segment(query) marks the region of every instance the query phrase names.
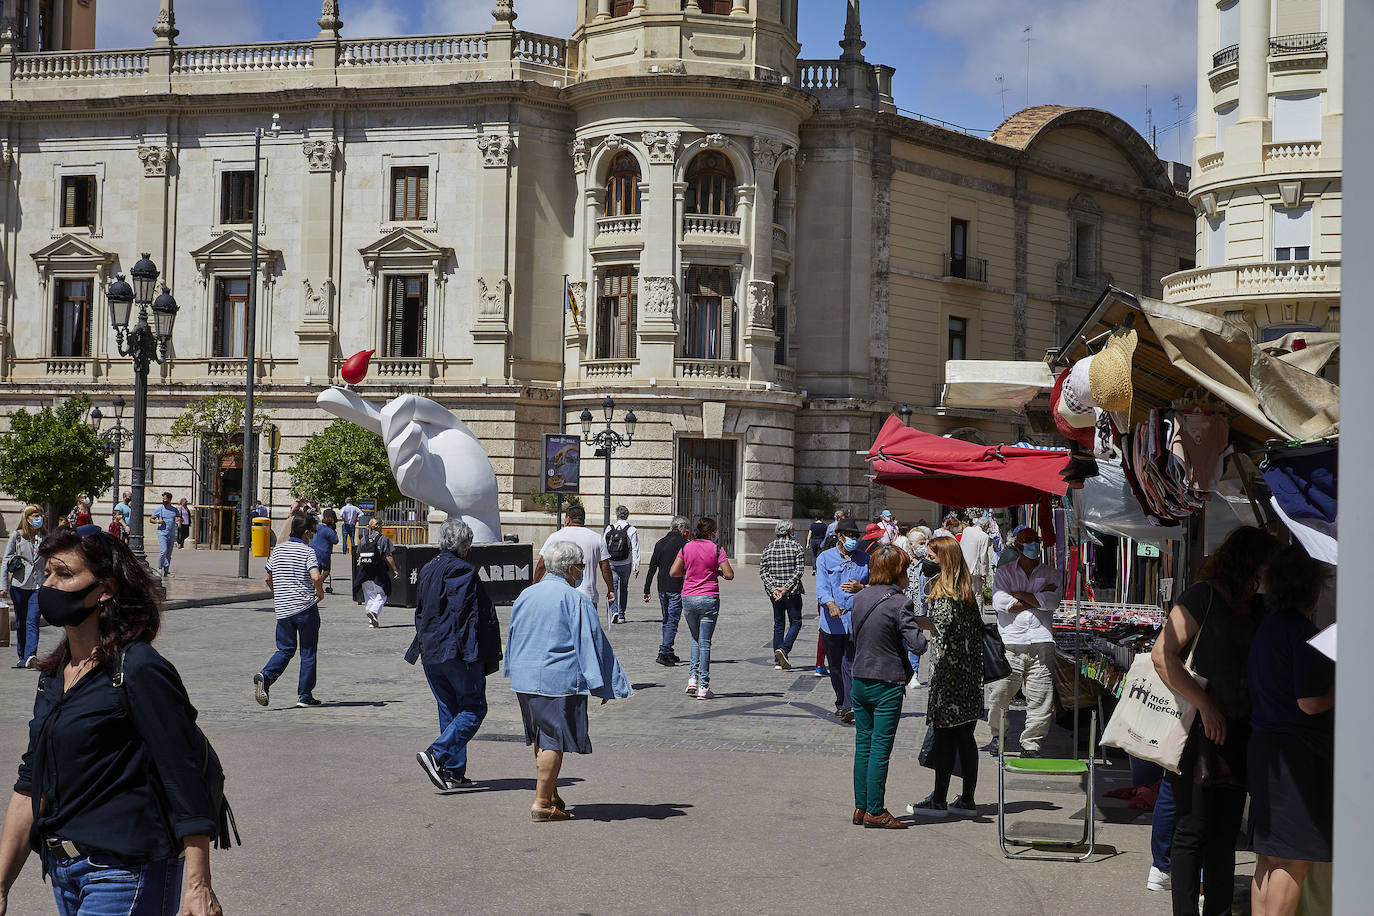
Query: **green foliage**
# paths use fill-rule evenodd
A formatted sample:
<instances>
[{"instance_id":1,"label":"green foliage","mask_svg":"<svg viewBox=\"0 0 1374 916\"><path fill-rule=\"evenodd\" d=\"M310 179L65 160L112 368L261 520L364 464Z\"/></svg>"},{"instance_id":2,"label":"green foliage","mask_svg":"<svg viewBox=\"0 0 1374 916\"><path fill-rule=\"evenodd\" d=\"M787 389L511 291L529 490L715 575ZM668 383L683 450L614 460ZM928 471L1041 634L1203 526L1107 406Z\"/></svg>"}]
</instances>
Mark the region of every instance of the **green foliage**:
<instances>
[{"instance_id":1,"label":"green foliage","mask_svg":"<svg viewBox=\"0 0 1374 916\"><path fill-rule=\"evenodd\" d=\"M529 495L526 500L528 504L550 514L556 514L559 494L536 492ZM578 494L563 494L563 500L564 510L572 506L582 506L583 504Z\"/></svg>"},{"instance_id":2,"label":"green foliage","mask_svg":"<svg viewBox=\"0 0 1374 916\"><path fill-rule=\"evenodd\" d=\"M798 484L794 486L794 509L795 517L807 517L811 510L818 510L824 519L831 517L839 506L840 493L836 489L827 487L818 480L811 485Z\"/></svg>"},{"instance_id":3,"label":"green foliage","mask_svg":"<svg viewBox=\"0 0 1374 916\"><path fill-rule=\"evenodd\" d=\"M224 458L241 454L243 450L242 436L244 425L244 398L232 395L213 395L192 400L183 413L176 418L167 433L155 436L162 446L170 451L178 451L193 473L198 472L190 459L195 443L200 443L206 463L215 468L220 466ZM254 428L260 436L272 419L262 407L260 400L255 399ZM220 504L219 474L212 474L210 482L214 504Z\"/></svg>"},{"instance_id":4,"label":"green foliage","mask_svg":"<svg viewBox=\"0 0 1374 916\"><path fill-rule=\"evenodd\" d=\"M21 502L55 507L60 512L69 508L81 492L97 498L111 488L111 475L105 443L87 421L92 403L86 395L67 400L56 408L44 407L33 414L22 408L10 413L10 432L0 439L0 488Z\"/></svg>"},{"instance_id":5,"label":"green foliage","mask_svg":"<svg viewBox=\"0 0 1374 916\"><path fill-rule=\"evenodd\" d=\"M289 469L292 491L299 496L339 506L347 498L376 500L378 506L388 506L405 498L396 485L382 437L342 419L336 419L326 428L310 437L295 458L294 466Z\"/></svg>"}]
</instances>

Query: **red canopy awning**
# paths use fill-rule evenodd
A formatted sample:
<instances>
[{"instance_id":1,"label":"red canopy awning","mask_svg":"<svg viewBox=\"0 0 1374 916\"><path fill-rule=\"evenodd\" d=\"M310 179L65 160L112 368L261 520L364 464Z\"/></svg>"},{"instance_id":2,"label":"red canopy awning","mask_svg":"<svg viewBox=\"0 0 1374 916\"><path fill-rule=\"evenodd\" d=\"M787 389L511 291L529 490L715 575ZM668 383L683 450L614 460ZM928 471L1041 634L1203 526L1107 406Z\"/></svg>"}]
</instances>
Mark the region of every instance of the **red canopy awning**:
<instances>
[{"instance_id":1,"label":"red canopy awning","mask_svg":"<svg viewBox=\"0 0 1374 916\"><path fill-rule=\"evenodd\" d=\"M1045 493L1063 497L1069 488L1059 475L1068 462L1068 453L1002 445L986 446L936 435L907 427L893 414L886 422L870 450L867 460L872 463L875 479L886 486L951 507L1001 508L1037 502Z\"/></svg>"}]
</instances>

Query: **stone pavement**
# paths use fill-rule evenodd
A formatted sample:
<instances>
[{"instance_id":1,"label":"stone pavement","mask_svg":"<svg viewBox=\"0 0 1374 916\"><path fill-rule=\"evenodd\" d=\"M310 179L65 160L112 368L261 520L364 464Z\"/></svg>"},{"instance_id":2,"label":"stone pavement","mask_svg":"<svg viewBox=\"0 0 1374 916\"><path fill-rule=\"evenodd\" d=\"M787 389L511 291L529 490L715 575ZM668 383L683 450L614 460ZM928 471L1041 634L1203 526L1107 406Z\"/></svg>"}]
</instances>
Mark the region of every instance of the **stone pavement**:
<instances>
[{"instance_id":1,"label":"stone pavement","mask_svg":"<svg viewBox=\"0 0 1374 916\"><path fill-rule=\"evenodd\" d=\"M850 826L852 729L835 721L830 684L804 669L776 672L771 661L771 613L753 568L743 568L726 588L713 654L713 702L685 696L686 668L662 668L652 661L659 638L658 604L631 603L629 624L607 628L637 692L631 699L591 709L592 757L568 756L561 785L577 817L568 823L531 825L532 754L524 747L517 704L503 677L489 681L490 713L471 749L470 773L479 786L447 795L433 791L413 759L436 733L435 708L420 671L400 658L413 635L410 610L387 609L381 630L367 628L360 608L340 594L325 601L317 709L294 710L294 664L278 684L269 709L254 704L250 679L272 652L273 615L265 601L171 611L158 644L179 669L229 772L229 791L247 846L213 855L215 884L228 913L418 914L468 912L686 913L884 908L939 913L1166 913L1166 895L1147 893L1149 815L1099 798L1099 855L1085 864L1007 862L996 845L996 767L985 757L979 784L980 816L890 832ZM904 805L927 794L933 774L917 765L925 692L909 697L889 780L888 807L905 819ZM0 764L12 767L24 747L33 673L2 669L0 680ZM1015 817L1062 824L1083 806L1066 788L1020 780L1013 789ZM32 861L12 895L11 913L51 913L51 900ZM808 612L794 658L799 664L814 652L815 615ZM1124 762L1099 771L1099 793L1130 781ZM685 658L688 642L684 627L676 649Z\"/></svg>"}]
</instances>

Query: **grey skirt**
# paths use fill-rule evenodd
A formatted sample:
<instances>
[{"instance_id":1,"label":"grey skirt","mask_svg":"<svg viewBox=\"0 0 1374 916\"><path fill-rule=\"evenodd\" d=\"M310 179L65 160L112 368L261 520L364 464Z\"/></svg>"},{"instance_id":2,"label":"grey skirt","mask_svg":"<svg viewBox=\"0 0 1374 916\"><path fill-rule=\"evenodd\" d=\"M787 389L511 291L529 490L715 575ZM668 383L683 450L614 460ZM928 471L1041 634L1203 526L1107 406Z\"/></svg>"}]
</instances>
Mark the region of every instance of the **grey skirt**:
<instances>
[{"instance_id":1,"label":"grey skirt","mask_svg":"<svg viewBox=\"0 0 1374 916\"><path fill-rule=\"evenodd\" d=\"M537 745L541 749L587 754L592 752L588 729L587 695L552 696L524 693L517 693L524 726L527 745Z\"/></svg>"}]
</instances>

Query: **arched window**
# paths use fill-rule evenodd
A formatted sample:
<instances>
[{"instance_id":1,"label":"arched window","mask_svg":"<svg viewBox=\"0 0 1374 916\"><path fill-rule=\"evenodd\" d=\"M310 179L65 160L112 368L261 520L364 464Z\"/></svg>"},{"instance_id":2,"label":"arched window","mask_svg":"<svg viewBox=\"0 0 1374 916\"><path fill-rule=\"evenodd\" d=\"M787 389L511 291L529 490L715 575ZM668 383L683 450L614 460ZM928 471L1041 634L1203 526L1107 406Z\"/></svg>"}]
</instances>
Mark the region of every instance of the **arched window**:
<instances>
[{"instance_id":1,"label":"arched window","mask_svg":"<svg viewBox=\"0 0 1374 916\"><path fill-rule=\"evenodd\" d=\"M641 173L638 161L632 153L620 152L613 160L607 177L605 207L605 217L640 215L640 185Z\"/></svg>"},{"instance_id":2,"label":"arched window","mask_svg":"<svg viewBox=\"0 0 1374 916\"><path fill-rule=\"evenodd\" d=\"M686 175L687 180L686 213L724 216L734 216L736 176L728 157L717 151L705 151L697 155L689 165Z\"/></svg>"}]
</instances>

